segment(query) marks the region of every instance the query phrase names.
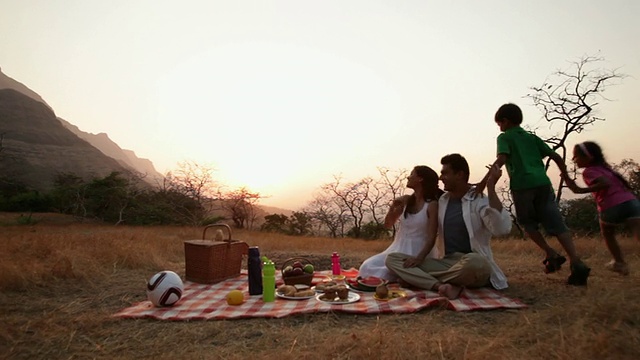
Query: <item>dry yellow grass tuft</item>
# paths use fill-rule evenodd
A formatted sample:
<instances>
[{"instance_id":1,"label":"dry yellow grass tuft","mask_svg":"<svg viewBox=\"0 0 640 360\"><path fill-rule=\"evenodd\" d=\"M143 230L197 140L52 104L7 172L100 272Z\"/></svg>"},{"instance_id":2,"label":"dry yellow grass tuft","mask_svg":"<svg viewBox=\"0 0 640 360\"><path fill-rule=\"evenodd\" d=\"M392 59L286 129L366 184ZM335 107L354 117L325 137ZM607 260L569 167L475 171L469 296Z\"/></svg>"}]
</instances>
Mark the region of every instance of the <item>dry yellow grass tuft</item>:
<instances>
[{"instance_id":1,"label":"dry yellow grass tuft","mask_svg":"<svg viewBox=\"0 0 640 360\"><path fill-rule=\"evenodd\" d=\"M609 259L605 245L598 239L577 238L577 247L593 269L588 288L565 287L568 268L550 276L542 273L541 253L532 242L515 239L493 241L494 256L508 276L511 286L505 293L530 305L529 309L462 313L441 309L432 309L413 314L369 316L335 313L323 313L276 319L254 319L223 321L170 322L151 320L125 320L110 318L113 313L145 298L144 283L156 271L168 269L184 274L183 240L200 239L203 229L183 227L119 227L96 225L60 224L52 225L42 222L32 226L0 226L0 353L9 358L222 358L226 359L263 358L297 359L304 358L366 359L373 358L408 359L548 359L634 359L640 357L640 260L640 244L631 239L621 239L633 272L626 278L606 271L603 266ZM235 230L232 237L259 246L262 253L280 262L288 257L305 256L313 258L321 269L328 269L331 251L339 251L346 266L356 266L367 257L384 249L390 242L347 239L307 238Z\"/></svg>"}]
</instances>

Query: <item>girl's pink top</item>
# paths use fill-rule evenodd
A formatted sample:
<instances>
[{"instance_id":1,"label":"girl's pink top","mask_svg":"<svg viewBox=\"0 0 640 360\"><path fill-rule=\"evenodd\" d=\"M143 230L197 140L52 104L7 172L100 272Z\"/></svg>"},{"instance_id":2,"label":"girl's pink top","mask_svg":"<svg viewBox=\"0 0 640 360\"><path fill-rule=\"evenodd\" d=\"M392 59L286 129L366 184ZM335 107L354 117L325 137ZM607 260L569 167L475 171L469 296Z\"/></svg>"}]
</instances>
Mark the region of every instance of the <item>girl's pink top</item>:
<instances>
[{"instance_id":1,"label":"girl's pink top","mask_svg":"<svg viewBox=\"0 0 640 360\"><path fill-rule=\"evenodd\" d=\"M635 196L610 169L600 165L590 166L585 168L582 175L587 186L592 186L595 180L601 177L605 177L609 185L608 188L593 192L596 202L598 210L602 211L627 201L635 199Z\"/></svg>"}]
</instances>

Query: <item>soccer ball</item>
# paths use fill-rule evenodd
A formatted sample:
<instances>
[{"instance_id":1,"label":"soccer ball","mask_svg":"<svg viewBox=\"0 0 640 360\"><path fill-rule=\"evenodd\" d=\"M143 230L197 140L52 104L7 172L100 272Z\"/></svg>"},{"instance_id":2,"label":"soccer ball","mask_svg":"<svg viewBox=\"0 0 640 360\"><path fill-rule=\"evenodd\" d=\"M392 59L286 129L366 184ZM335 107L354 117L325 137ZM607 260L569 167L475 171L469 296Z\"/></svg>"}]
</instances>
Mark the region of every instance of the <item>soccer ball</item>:
<instances>
[{"instance_id":1,"label":"soccer ball","mask_svg":"<svg viewBox=\"0 0 640 360\"><path fill-rule=\"evenodd\" d=\"M172 306L179 301L184 290L184 285L179 275L172 271L162 271L152 276L147 283L147 298L157 307Z\"/></svg>"}]
</instances>

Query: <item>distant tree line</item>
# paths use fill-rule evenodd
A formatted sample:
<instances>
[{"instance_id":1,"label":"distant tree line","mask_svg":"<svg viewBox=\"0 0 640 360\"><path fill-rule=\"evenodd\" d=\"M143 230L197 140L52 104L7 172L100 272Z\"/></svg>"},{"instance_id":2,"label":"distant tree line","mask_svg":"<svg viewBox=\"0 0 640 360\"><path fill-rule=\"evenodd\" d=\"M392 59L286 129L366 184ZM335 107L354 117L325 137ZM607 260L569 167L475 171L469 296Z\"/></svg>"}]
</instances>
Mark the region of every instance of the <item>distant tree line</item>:
<instances>
[{"instance_id":1,"label":"distant tree line","mask_svg":"<svg viewBox=\"0 0 640 360\"><path fill-rule=\"evenodd\" d=\"M232 191L226 191L213 180L213 168L190 162L179 163L178 169L168 173L157 187L152 187L143 182L140 175L128 173L114 172L104 177L85 179L70 173L59 173L53 180L53 185L48 192L36 191L8 176L0 176L0 211L17 212L55 212L72 215L80 219L97 219L108 223L136 225L202 225L224 220L228 218L239 228L247 227L257 219L256 203L262 196L243 187Z\"/></svg>"},{"instance_id":2,"label":"distant tree line","mask_svg":"<svg viewBox=\"0 0 640 360\"><path fill-rule=\"evenodd\" d=\"M341 176L334 176L334 181L321 185L314 198L300 211L295 212L289 217L282 214L267 215L260 230L295 235L319 235L333 237L349 237L369 239L387 238L394 233L395 228L390 231L383 227L383 221L392 200L403 193L405 186L405 180L408 173L407 169L391 170L380 167L376 177L368 176L354 182L345 182Z\"/></svg>"}]
</instances>

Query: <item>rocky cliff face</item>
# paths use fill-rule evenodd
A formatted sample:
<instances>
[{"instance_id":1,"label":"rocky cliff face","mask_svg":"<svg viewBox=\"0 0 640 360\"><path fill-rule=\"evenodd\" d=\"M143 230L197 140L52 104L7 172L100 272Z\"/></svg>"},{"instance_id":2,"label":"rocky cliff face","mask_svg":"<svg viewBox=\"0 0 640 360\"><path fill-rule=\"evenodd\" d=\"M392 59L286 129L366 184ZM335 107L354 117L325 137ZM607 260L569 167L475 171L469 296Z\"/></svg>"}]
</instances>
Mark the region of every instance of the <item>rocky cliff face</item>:
<instances>
[{"instance_id":1,"label":"rocky cliff face","mask_svg":"<svg viewBox=\"0 0 640 360\"><path fill-rule=\"evenodd\" d=\"M21 93L35 100L44 104L50 109L52 108L35 92L30 89L25 85L4 74L0 68L0 89L12 89Z\"/></svg>"},{"instance_id":2,"label":"rocky cliff face","mask_svg":"<svg viewBox=\"0 0 640 360\"><path fill-rule=\"evenodd\" d=\"M146 181L155 184L157 180L163 179L163 175L157 172L153 164L150 160L137 157L133 151L120 148L117 144L110 139L106 133L93 134L84 132L74 125L61 118L57 118L62 124L66 128L80 138L88 142L106 155L116 160L122 165L144 175Z\"/></svg>"},{"instance_id":3,"label":"rocky cliff face","mask_svg":"<svg viewBox=\"0 0 640 360\"><path fill-rule=\"evenodd\" d=\"M2 150L0 154L0 175L17 180L38 190L48 190L53 184L53 180L58 173L71 173L84 178L103 177L114 171L131 172L129 168L122 165L64 127L50 108L41 102L12 89L2 89L0 93L0 133L2 137Z\"/></svg>"},{"instance_id":4,"label":"rocky cliff face","mask_svg":"<svg viewBox=\"0 0 640 360\"><path fill-rule=\"evenodd\" d=\"M122 169L143 175L145 181L152 185L157 184L159 179L162 179L163 175L157 172L153 164L150 160L137 157L133 151L121 148L104 133L96 134L87 133L82 131L76 126L61 118L56 118L52 109L42 98L42 97L23 84L0 72L0 90L7 89L13 90L41 104L51 112L44 117L40 116L41 120L45 118L49 119L52 115L65 128L77 137L83 140L96 149L119 164L118 171ZM3 128L8 126L8 119L0 118L0 133L4 132ZM5 145L15 140L14 137L20 134L7 134L5 137ZM16 117L27 123L32 121L23 114ZM37 112L33 103L25 106L29 108L31 112ZM33 131L29 140L38 141ZM11 104L5 104L5 113L10 110ZM45 130L51 125L45 120ZM56 129L52 134L59 134L59 129ZM110 159L107 163L113 163Z\"/></svg>"}]
</instances>

